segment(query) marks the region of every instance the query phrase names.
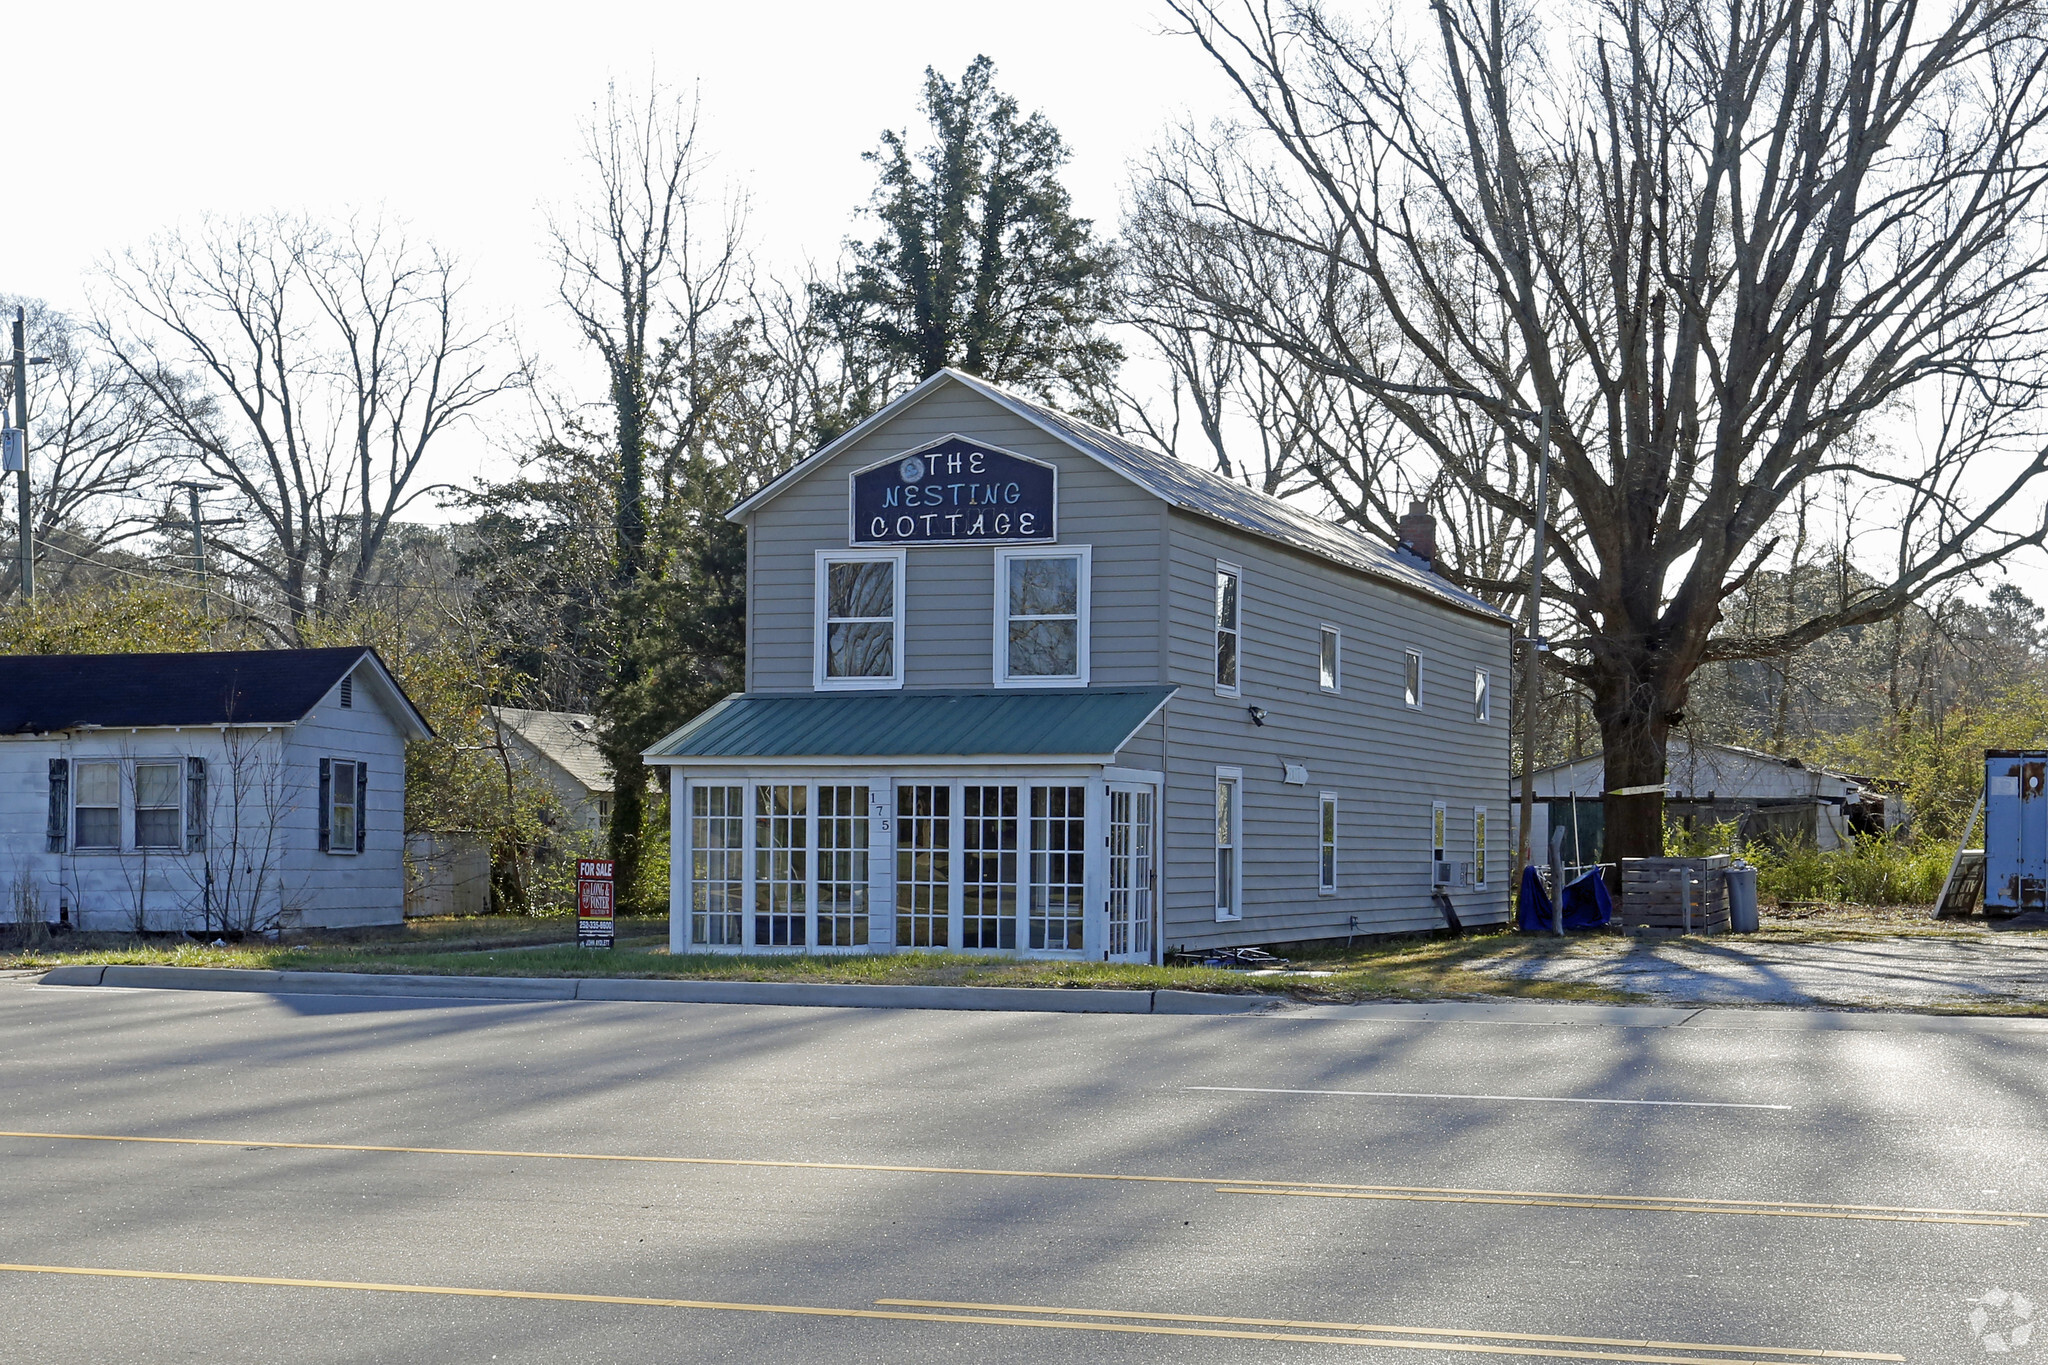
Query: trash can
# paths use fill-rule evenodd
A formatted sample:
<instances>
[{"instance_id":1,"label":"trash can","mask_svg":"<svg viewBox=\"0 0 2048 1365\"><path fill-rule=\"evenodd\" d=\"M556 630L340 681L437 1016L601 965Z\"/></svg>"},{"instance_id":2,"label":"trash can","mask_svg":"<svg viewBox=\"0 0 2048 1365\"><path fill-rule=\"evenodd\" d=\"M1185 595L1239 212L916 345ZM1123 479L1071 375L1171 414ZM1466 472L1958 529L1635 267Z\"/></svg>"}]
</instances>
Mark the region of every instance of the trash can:
<instances>
[{"instance_id":1,"label":"trash can","mask_svg":"<svg viewBox=\"0 0 2048 1365\"><path fill-rule=\"evenodd\" d=\"M1725 870L1727 903L1731 931L1741 933L1757 933L1760 925L1757 890L1757 868L1740 861L1730 864Z\"/></svg>"}]
</instances>

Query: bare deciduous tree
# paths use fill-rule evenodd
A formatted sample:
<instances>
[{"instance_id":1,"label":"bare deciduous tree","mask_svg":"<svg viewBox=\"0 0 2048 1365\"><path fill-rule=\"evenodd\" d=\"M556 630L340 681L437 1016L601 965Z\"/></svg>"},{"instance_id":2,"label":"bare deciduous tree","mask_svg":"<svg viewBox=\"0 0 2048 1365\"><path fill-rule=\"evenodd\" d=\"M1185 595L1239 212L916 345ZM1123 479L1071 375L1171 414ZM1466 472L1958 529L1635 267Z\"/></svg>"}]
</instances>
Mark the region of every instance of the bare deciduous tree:
<instances>
[{"instance_id":1,"label":"bare deciduous tree","mask_svg":"<svg viewBox=\"0 0 2048 1365\"><path fill-rule=\"evenodd\" d=\"M1138 202L1155 235L1201 247L1146 267L1219 337L1341 384L1408 437L1435 479L1509 523L1531 526L1536 431L1507 408L1554 413L1552 627L1563 625L1549 664L1587 688L1601 730L1609 791L1661 783L1666 737L1703 662L1782 655L1836 630L1881 619L2045 536L2029 493L2048 465L2037 414L2048 369L2044 19L2027 0L1960 0L1942 13L1899 0L1772 0L1741 6L1686 0L1579 0L1540 8L1506 0L1439 0L1418 23L1354 30L1313 1L1168 0L1241 95L1248 125L1221 135L1184 135L1156 156ZM1722 605L1774 556L1783 510L1804 485L1841 478L1876 498L1890 529L1852 593L1761 636L1725 628ZM1660 797L1608 798L1609 851L1634 856L1661 848ZM1512 604L1520 577L1471 560L1447 566L1452 578ZM1352 509L1362 523L1385 531L1385 496ZM1489 428L1485 441L1460 440L1465 423Z\"/></svg>"},{"instance_id":2,"label":"bare deciduous tree","mask_svg":"<svg viewBox=\"0 0 2048 1365\"><path fill-rule=\"evenodd\" d=\"M215 542L278 598L288 636L310 617L347 606L359 596L395 520L434 487L419 478L430 448L493 399L525 381L498 327L472 325L462 314L460 277L453 261L433 247L415 248L400 230L380 222L353 221L332 229L299 216L277 215L243 221L207 220L193 233L170 232L108 264L101 274L110 296L94 327L149 401L160 433L185 451L198 469L228 485L256 534Z\"/></svg>"},{"instance_id":3,"label":"bare deciduous tree","mask_svg":"<svg viewBox=\"0 0 2048 1365\"><path fill-rule=\"evenodd\" d=\"M78 322L38 300L0 296L0 314L11 314L18 304L26 309L29 353L49 360L29 370L32 492L31 509L40 577L50 572L60 586L93 554L153 530L159 521L152 456L156 454L147 403L122 368ZM19 583L19 553L10 547L0 568L0 597L12 595ZM4 530L15 533L13 479L6 480Z\"/></svg>"}]
</instances>

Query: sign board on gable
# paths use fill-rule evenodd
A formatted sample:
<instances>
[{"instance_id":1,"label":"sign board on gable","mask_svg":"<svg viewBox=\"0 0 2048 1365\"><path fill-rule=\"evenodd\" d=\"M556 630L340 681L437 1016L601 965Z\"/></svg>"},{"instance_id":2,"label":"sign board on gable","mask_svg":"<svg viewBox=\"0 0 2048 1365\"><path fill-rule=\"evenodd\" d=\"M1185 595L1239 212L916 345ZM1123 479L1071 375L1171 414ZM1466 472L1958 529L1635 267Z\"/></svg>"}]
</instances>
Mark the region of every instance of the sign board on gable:
<instances>
[{"instance_id":1,"label":"sign board on gable","mask_svg":"<svg viewBox=\"0 0 2048 1365\"><path fill-rule=\"evenodd\" d=\"M614 946L615 904L612 860L578 860L577 898L579 946L608 949Z\"/></svg>"},{"instance_id":2,"label":"sign board on gable","mask_svg":"<svg viewBox=\"0 0 2048 1365\"><path fill-rule=\"evenodd\" d=\"M850 543L855 546L1052 543L1056 540L1057 471L1054 466L953 435L851 475Z\"/></svg>"}]
</instances>

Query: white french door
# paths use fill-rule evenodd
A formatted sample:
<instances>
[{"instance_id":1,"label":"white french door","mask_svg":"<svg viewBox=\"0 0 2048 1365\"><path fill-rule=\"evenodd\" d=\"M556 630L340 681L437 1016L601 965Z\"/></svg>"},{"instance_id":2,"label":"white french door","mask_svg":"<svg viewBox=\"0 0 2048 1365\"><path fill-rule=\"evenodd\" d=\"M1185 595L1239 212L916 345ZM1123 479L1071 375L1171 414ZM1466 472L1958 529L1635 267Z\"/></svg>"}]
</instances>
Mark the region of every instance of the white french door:
<instances>
[{"instance_id":1,"label":"white french door","mask_svg":"<svg viewBox=\"0 0 2048 1365\"><path fill-rule=\"evenodd\" d=\"M1107 851L1107 909L1105 957L1113 961L1149 962L1153 956L1156 894L1154 788L1144 785L1110 784L1108 790Z\"/></svg>"}]
</instances>

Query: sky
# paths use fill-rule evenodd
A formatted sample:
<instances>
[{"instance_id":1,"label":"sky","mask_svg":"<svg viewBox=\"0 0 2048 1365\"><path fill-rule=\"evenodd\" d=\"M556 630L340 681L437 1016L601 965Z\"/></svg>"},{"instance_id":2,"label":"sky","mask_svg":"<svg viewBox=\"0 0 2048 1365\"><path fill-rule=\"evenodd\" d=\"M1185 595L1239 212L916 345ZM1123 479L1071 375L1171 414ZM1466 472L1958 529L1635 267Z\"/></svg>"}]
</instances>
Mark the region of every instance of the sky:
<instances>
[{"instance_id":1,"label":"sky","mask_svg":"<svg viewBox=\"0 0 2048 1365\"><path fill-rule=\"evenodd\" d=\"M956 77L978 53L996 61L998 86L1054 122L1073 152L1065 177L1079 211L1113 236L1129 169L1172 123L1234 113L1233 94L1193 39L1173 33L1162 0L1046 0L1010 5L871 0L857 4L724 4L587 0L574 6L362 0L348 6L194 0L179 6L116 2L13 5L0 36L0 91L27 119L27 136L7 139L6 184L23 192L0 211L0 288L83 312L95 264L169 226L284 209L327 215L378 209L463 259L476 313L510 321L559 389L599 398L602 386L558 308L544 237L548 209L571 206L582 183L578 137L611 80L698 92L710 183L747 200L750 243L764 270L792 276L808 261L830 267L847 235L873 231L855 216L874 183L863 157L885 128L912 125L926 65ZM515 408L487 431L447 440L427 477L456 484L509 474L526 418ZM2027 555L2021 575L2029 591L2048 598L2041 555Z\"/></svg>"},{"instance_id":2,"label":"sky","mask_svg":"<svg viewBox=\"0 0 2048 1365\"><path fill-rule=\"evenodd\" d=\"M326 214L380 208L464 259L475 309L514 320L523 343L571 384L591 377L559 312L544 239L548 208L569 206L581 182L577 138L610 80L644 88L650 79L700 96L709 183L745 197L756 258L771 272L792 274L807 260L830 266L874 183L863 157L885 128L911 125L927 64L956 79L978 53L996 61L998 86L1049 117L1074 152L1065 178L1079 211L1113 235L1127 169L1174 117L1222 112L1229 96L1192 40L1164 32L1170 17L1155 0L1038 0L1021 6L878 0L857 4L596 3L461 5L432 0L324 5L187 2L14 6L1 33L0 82L9 107L29 111L29 136L8 146L7 183L30 191L0 214L0 288L82 311L96 262L169 226L280 209ZM459 481L510 468L505 450L471 438L434 475Z\"/></svg>"}]
</instances>

